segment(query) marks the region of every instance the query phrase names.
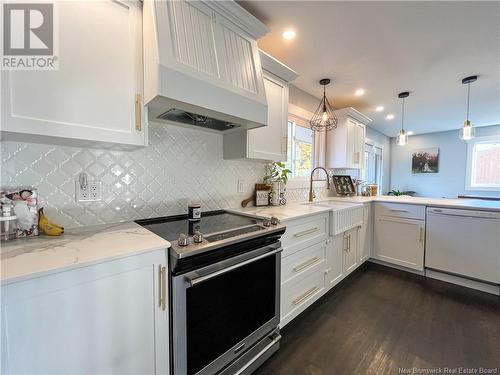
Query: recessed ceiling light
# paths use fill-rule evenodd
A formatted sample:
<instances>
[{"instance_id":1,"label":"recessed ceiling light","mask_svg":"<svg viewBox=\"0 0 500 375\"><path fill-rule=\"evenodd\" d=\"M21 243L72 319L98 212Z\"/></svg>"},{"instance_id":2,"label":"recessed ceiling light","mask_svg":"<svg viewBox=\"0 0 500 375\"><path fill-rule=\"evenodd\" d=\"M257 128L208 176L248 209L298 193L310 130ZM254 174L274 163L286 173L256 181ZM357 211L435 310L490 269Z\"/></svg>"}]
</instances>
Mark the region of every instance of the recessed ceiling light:
<instances>
[{"instance_id":1,"label":"recessed ceiling light","mask_svg":"<svg viewBox=\"0 0 500 375\"><path fill-rule=\"evenodd\" d=\"M412 131L407 131L408 136L409 135L413 135L415 133Z\"/></svg>"},{"instance_id":2,"label":"recessed ceiling light","mask_svg":"<svg viewBox=\"0 0 500 375\"><path fill-rule=\"evenodd\" d=\"M355 91L355 95L357 96L361 96L364 95L365 92L364 89L358 89Z\"/></svg>"},{"instance_id":3,"label":"recessed ceiling light","mask_svg":"<svg viewBox=\"0 0 500 375\"><path fill-rule=\"evenodd\" d=\"M386 116L386 120L393 120L395 116L393 114L389 114Z\"/></svg>"},{"instance_id":4,"label":"recessed ceiling light","mask_svg":"<svg viewBox=\"0 0 500 375\"><path fill-rule=\"evenodd\" d=\"M295 38L296 34L294 30L290 29L286 30L285 30L282 35L285 40L290 40Z\"/></svg>"},{"instance_id":5,"label":"recessed ceiling light","mask_svg":"<svg viewBox=\"0 0 500 375\"><path fill-rule=\"evenodd\" d=\"M384 111L385 108L382 106L377 106L375 110L377 111L375 112L380 112Z\"/></svg>"}]
</instances>

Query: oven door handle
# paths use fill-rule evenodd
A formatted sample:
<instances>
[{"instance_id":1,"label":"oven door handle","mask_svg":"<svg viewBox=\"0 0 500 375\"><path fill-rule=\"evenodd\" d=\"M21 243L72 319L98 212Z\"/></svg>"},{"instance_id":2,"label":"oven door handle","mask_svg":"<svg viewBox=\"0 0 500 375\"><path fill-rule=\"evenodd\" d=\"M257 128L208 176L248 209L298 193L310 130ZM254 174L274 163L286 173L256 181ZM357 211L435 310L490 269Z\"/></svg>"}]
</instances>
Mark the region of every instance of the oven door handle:
<instances>
[{"instance_id":1,"label":"oven door handle","mask_svg":"<svg viewBox=\"0 0 500 375\"><path fill-rule=\"evenodd\" d=\"M262 259L276 254L281 252L283 250L280 248L272 251L258 256L236 264L220 270L206 275L194 278L189 278L191 277L186 276L187 282L191 285L189 286L194 286L226 273L257 261Z\"/></svg>"}]
</instances>

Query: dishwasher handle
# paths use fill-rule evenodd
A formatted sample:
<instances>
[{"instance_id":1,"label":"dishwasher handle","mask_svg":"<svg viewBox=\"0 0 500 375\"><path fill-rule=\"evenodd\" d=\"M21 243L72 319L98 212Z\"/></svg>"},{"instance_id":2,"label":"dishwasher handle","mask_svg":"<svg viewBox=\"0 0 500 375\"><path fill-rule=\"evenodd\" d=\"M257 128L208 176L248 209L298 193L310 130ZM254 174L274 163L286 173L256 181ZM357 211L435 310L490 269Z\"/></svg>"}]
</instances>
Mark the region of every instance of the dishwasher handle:
<instances>
[{"instance_id":1,"label":"dishwasher handle","mask_svg":"<svg viewBox=\"0 0 500 375\"><path fill-rule=\"evenodd\" d=\"M470 218L491 219L500 219L500 212L489 211L485 211L462 209L440 208L432 208L430 206L427 210L427 214L429 215L450 216L454 216Z\"/></svg>"}]
</instances>

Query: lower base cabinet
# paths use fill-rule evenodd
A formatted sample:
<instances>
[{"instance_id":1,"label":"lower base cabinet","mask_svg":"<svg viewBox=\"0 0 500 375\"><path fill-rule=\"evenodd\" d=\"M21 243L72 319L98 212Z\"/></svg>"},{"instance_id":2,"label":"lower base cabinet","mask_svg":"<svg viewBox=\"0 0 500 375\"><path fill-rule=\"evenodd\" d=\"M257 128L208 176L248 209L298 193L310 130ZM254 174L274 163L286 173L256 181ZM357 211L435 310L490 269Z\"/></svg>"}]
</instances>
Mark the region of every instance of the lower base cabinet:
<instances>
[{"instance_id":1,"label":"lower base cabinet","mask_svg":"<svg viewBox=\"0 0 500 375\"><path fill-rule=\"evenodd\" d=\"M281 311L281 327L287 324L324 294L357 268L371 256L371 237L373 230L370 205L364 205L364 223L343 233L328 238L327 230L330 226L324 223L326 217L324 214L296 220L286 223L287 229L282 238L283 252L282 264Z\"/></svg>"},{"instance_id":2,"label":"lower base cabinet","mask_svg":"<svg viewBox=\"0 0 500 375\"><path fill-rule=\"evenodd\" d=\"M166 249L152 252L13 283L2 286L1 341L2 374L168 374L169 369L168 358L168 308L161 302L162 292L166 287L167 273L160 277L163 267L167 266Z\"/></svg>"}]
</instances>

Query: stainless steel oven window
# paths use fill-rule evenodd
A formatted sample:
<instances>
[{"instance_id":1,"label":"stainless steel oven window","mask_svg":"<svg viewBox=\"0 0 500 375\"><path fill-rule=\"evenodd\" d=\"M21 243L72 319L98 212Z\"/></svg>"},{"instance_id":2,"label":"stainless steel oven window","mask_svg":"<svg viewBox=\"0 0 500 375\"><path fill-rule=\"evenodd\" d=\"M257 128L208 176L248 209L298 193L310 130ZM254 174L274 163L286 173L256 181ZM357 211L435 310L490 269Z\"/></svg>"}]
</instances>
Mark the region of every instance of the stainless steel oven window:
<instances>
[{"instance_id":1,"label":"stainless steel oven window","mask_svg":"<svg viewBox=\"0 0 500 375\"><path fill-rule=\"evenodd\" d=\"M173 349L174 374L211 374L223 368L267 334L279 325L280 278L280 242L231 258L173 278ZM205 348L199 346L205 342L205 336L208 340ZM197 338L198 329L200 334Z\"/></svg>"}]
</instances>

